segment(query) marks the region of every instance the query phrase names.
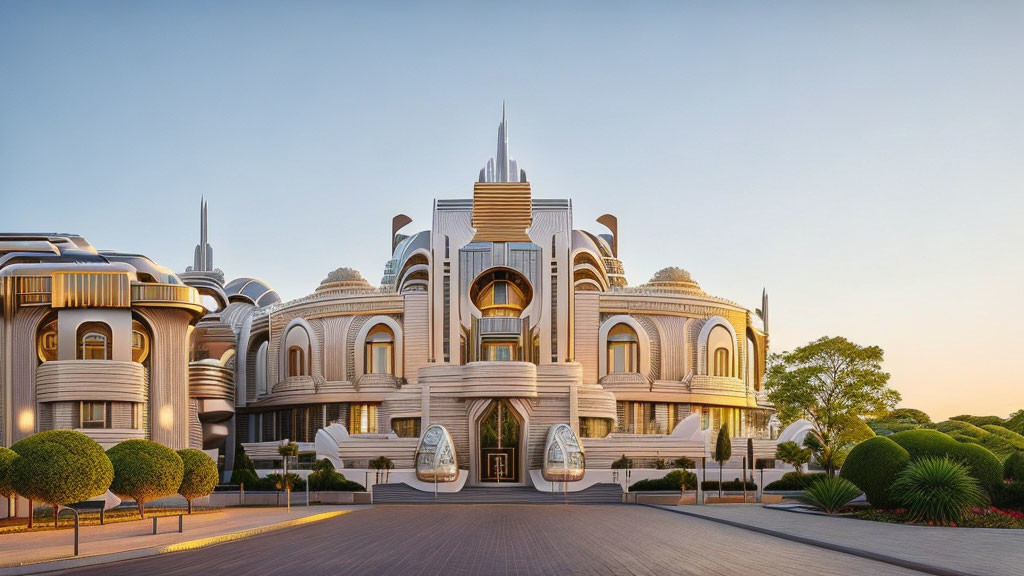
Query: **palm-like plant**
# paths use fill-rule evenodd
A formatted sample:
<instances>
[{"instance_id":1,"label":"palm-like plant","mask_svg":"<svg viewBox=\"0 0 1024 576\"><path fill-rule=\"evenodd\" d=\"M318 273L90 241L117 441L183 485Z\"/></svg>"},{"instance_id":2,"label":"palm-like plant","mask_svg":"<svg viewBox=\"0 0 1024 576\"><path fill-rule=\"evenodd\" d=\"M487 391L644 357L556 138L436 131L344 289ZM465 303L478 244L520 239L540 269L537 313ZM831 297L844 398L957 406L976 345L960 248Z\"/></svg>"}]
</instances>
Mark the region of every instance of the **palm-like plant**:
<instances>
[{"instance_id":1,"label":"palm-like plant","mask_svg":"<svg viewBox=\"0 0 1024 576\"><path fill-rule=\"evenodd\" d=\"M947 457L929 457L913 462L899 474L891 489L892 496L907 509L910 520L914 522L923 521L938 525L949 525L959 523L972 509L986 505L986 497L977 480L970 476L967 468L962 464Z\"/></svg>"},{"instance_id":2,"label":"palm-like plant","mask_svg":"<svg viewBox=\"0 0 1024 576\"><path fill-rule=\"evenodd\" d=\"M812 455L810 448L804 448L795 442L787 441L778 444L775 456L776 459L791 465L795 468L798 475L803 473L802 466L810 461Z\"/></svg>"},{"instance_id":3,"label":"palm-like plant","mask_svg":"<svg viewBox=\"0 0 1024 576\"><path fill-rule=\"evenodd\" d=\"M812 483L805 491L800 500L831 515L836 514L852 500L862 493L852 482L840 477L826 477Z\"/></svg>"}]
</instances>

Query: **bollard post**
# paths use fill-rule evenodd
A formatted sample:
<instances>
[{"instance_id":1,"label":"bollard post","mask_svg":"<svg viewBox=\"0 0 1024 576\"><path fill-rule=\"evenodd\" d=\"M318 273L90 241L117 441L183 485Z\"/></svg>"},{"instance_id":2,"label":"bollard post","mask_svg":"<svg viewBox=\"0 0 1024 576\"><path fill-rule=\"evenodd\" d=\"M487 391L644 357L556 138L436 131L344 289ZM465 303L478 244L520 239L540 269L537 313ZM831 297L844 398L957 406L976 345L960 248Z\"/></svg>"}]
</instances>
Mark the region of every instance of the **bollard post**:
<instances>
[{"instance_id":1,"label":"bollard post","mask_svg":"<svg viewBox=\"0 0 1024 576\"><path fill-rule=\"evenodd\" d=\"M743 486L743 503L745 504L747 501L747 491L746 487L747 479L747 460L745 456L742 458L743 474L743 480L742 478Z\"/></svg>"},{"instance_id":2,"label":"bollard post","mask_svg":"<svg viewBox=\"0 0 1024 576\"><path fill-rule=\"evenodd\" d=\"M245 491L245 487L244 482L240 482L240 506L244 506Z\"/></svg>"},{"instance_id":3,"label":"bollard post","mask_svg":"<svg viewBox=\"0 0 1024 576\"><path fill-rule=\"evenodd\" d=\"M155 515L152 519L152 523L153 525L152 529L153 531L153 535L157 535L157 518Z\"/></svg>"},{"instance_id":4,"label":"bollard post","mask_svg":"<svg viewBox=\"0 0 1024 576\"><path fill-rule=\"evenodd\" d=\"M310 504L309 485L309 483L308 478L307 477L306 488L306 504L307 508Z\"/></svg>"},{"instance_id":5,"label":"bollard post","mask_svg":"<svg viewBox=\"0 0 1024 576\"><path fill-rule=\"evenodd\" d=\"M103 525L105 524L105 505L104 503L104 507L101 508L100 513L100 524Z\"/></svg>"},{"instance_id":6,"label":"bollard post","mask_svg":"<svg viewBox=\"0 0 1024 576\"><path fill-rule=\"evenodd\" d=\"M80 523L79 514L77 510L73 508L63 507L58 507L56 511L56 516L59 518L60 511L69 510L74 514L74 556L79 556L79 533Z\"/></svg>"},{"instance_id":7,"label":"bollard post","mask_svg":"<svg viewBox=\"0 0 1024 576\"><path fill-rule=\"evenodd\" d=\"M183 515L179 513L178 517L179 521L178 532L181 533L183 532Z\"/></svg>"}]
</instances>

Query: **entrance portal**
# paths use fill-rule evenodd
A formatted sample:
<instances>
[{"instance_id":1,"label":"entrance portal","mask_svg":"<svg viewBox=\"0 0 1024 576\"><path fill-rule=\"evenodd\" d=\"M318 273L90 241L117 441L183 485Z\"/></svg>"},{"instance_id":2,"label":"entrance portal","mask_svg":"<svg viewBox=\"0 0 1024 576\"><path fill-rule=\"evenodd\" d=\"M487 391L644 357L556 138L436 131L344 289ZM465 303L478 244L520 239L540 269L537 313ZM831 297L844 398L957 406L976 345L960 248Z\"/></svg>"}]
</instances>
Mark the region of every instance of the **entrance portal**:
<instances>
[{"instance_id":1,"label":"entrance portal","mask_svg":"<svg viewBox=\"0 0 1024 576\"><path fill-rule=\"evenodd\" d=\"M480 482L503 482L516 483L520 482L520 441L522 424L517 413L506 400L494 400L479 421L478 427L480 452L479 457Z\"/></svg>"}]
</instances>

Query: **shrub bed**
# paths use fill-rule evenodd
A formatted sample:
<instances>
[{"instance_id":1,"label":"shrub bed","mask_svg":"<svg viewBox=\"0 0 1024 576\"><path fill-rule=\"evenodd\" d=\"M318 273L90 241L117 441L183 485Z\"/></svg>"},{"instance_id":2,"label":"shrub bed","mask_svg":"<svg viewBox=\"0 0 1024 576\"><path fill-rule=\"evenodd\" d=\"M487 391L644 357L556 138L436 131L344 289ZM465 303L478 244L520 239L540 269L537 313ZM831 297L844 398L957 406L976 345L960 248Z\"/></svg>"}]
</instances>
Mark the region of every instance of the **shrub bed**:
<instances>
[{"instance_id":1,"label":"shrub bed","mask_svg":"<svg viewBox=\"0 0 1024 576\"><path fill-rule=\"evenodd\" d=\"M994 488L991 494L992 505L998 508L1020 511L1024 511L1024 482L1017 482L1000 484Z\"/></svg>"},{"instance_id":2,"label":"shrub bed","mask_svg":"<svg viewBox=\"0 0 1024 576\"><path fill-rule=\"evenodd\" d=\"M988 450L980 445L958 442L951 437L936 430L921 429L895 434L888 437L908 451L912 460L917 460L929 457L942 457L947 456L965 463L970 471L971 476L978 480L987 491L991 491L1002 479L1002 465L998 458Z\"/></svg>"},{"instance_id":3,"label":"shrub bed","mask_svg":"<svg viewBox=\"0 0 1024 576\"><path fill-rule=\"evenodd\" d=\"M679 491L683 489L692 490L696 488L697 480L696 474L683 470L676 470L659 479L647 479L638 481L630 486L630 491Z\"/></svg>"},{"instance_id":4,"label":"shrub bed","mask_svg":"<svg viewBox=\"0 0 1024 576\"><path fill-rule=\"evenodd\" d=\"M1004 469L1004 478L1017 482L1024 482L1024 454L1020 453L1013 454L1003 463Z\"/></svg>"},{"instance_id":5,"label":"shrub bed","mask_svg":"<svg viewBox=\"0 0 1024 576\"><path fill-rule=\"evenodd\" d=\"M767 484L764 489L767 490L790 491L804 490L811 485L814 481L827 477L826 473L802 473L790 472L783 475L780 479Z\"/></svg>"},{"instance_id":6,"label":"shrub bed","mask_svg":"<svg viewBox=\"0 0 1024 576\"><path fill-rule=\"evenodd\" d=\"M865 493L866 498L874 507L887 508L896 505L889 494L889 489L901 471L906 467L910 460L910 453L890 438L909 433L905 432L888 437L874 437L857 444L849 453L839 476L850 481Z\"/></svg>"},{"instance_id":7,"label":"shrub bed","mask_svg":"<svg viewBox=\"0 0 1024 576\"><path fill-rule=\"evenodd\" d=\"M734 480L728 481L724 481L722 484L722 490L729 491L742 491L744 488L744 484L740 479L736 478ZM717 491L719 488L719 481L705 481L700 484L703 491ZM757 487L756 483L749 480L746 484L746 491L755 491Z\"/></svg>"}]
</instances>

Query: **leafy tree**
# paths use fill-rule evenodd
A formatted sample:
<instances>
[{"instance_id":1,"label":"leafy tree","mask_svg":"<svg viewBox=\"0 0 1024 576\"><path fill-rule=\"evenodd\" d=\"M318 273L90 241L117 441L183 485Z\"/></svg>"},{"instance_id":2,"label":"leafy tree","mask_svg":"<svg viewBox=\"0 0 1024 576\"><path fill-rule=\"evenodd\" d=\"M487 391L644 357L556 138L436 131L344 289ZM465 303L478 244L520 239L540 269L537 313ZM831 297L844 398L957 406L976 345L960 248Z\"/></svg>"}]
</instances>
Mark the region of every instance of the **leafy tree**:
<instances>
[{"instance_id":1,"label":"leafy tree","mask_svg":"<svg viewBox=\"0 0 1024 576\"><path fill-rule=\"evenodd\" d=\"M623 454L620 458L612 462L611 469L616 470L625 469L629 469L633 467L633 463L632 459L628 458Z\"/></svg>"},{"instance_id":2,"label":"leafy tree","mask_svg":"<svg viewBox=\"0 0 1024 576\"><path fill-rule=\"evenodd\" d=\"M13 462L19 456L13 451L4 447L0 447L0 495L10 501L15 495Z\"/></svg>"},{"instance_id":3,"label":"leafy tree","mask_svg":"<svg viewBox=\"0 0 1024 576\"><path fill-rule=\"evenodd\" d=\"M38 500L49 504L53 507L55 528L60 506L83 501L103 493L107 490L113 477L112 465L100 446L86 435L71 430L52 430L38 433L17 442L10 448L19 455L13 461L13 477L15 491L30 500L30 525L31 521L31 501Z\"/></svg>"},{"instance_id":4,"label":"leafy tree","mask_svg":"<svg viewBox=\"0 0 1024 576\"><path fill-rule=\"evenodd\" d=\"M376 470L376 479L379 484L383 475L384 481L386 483L389 477L389 471L395 467L392 460L385 456L381 456L369 462L370 467Z\"/></svg>"},{"instance_id":5,"label":"leafy tree","mask_svg":"<svg viewBox=\"0 0 1024 576\"><path fill-rule=\"evenodd\" d=\"M1019 434L1024 435L1024 408L1013 413L1003 426Z\"/></svg>"},{"instance_id":6,"label":"leafy tree","mask_svg":"<svg viewBox=\"0 0 1024 576\"><path fill-rule=\"evenodd\" d=\"M687 457L681 457L671 461L674 467L682 469L686 469L695 468L695 462L691 459Z\"/></svg>"},{"instance_id":7,"label":"leafy tree","mask_svg":"<svg viewBox=\"0 0 1024 576\"><path fill-rule=\"evenodd\" d=\"M775 456L776 459L791 465L795 468L797 474L803 474L802 466L808 463L811 458L811 450L808 448L804 448L795 442L787 441L787 442L778 443Z\"/></svg>"},{"instance_id":8,"label":"leafy tree","mask_svg":"<svg viewBox=\"0 0 1024 576\"><path fill-rule=\"evenodd\" d=\"M173 450L156 442L141 439L125 440L106 451L114 469L114 478L110 488L115 495L134 499L137 503L140 516L144 518L146 502L177 493L182 484L183 470L183 459Z\"/></svg>"},{"instance_id":9,"label":"leafy tree","mask_svg":"<svg viewBox=\"0 0 1024 576\"><path fill-rule=\"evenodd\" d=\"M281 487L286 491L291 491L292 483L291 479L293 475L289 475L288 470L288 458L298 456L298 445L292 441L279 447L277 452L282 456L283 464L283 472L284 486Z\"/></svg>"},{"instance_id":10,"label":"leafy tree","mask_svg":"<svg viewBox=\"0 0 1024 576\"><path fill-rule=\"evenodd\" d=\"M719 463L720 472L719 491L719 497L722 498L722 483L723 467L724 463L730 459L732 454L731 440L729 434L728 426L723 424L718 433L713 459Z\"/></svg>"},{"instance_id":11,"label":"leafy tree","mask_svg":"<svg viewBox=\"0 0 1024 576\"><path fill-rule=\"evenodd\" d=\"M244 484L254 488L259 480L252 462L241 445L239 443L236 447L235 456L229 483L233 485L239 485Z\"/></svg>"},{"instance_id":12,"label":"leafy tree","mask_svg":"<svg viewBox=\"0 0 1024 576\"><path fill-rule=\"evenodd\" d=\"M822 454L828 455L829 476L834 475L834 464L850 441L844 435L860 416L883 413L893 408L900 399L899 393L887 387L889 375L881 369L884 351L878 346L862 347L842 337L823 337L790 352L773 355L770 361L766 388L783 421L788 423L805 416L812 424L815 436L822 446Z\"/></svg>"},{"instance_id":13,"label":"leafy tree","mask_svg":"<svg viewBox=\"0 0 1024 576\"><path fill-rule=\"evenodd\" d=\"M177 452L183 463L183 473L181 483L177 493L186 498L188 505L188 514L192 513L192 499L204 497L212 493L218 482L219 476L217 465L206 453L195 449L186 449Z\"/></svg>"}]
</instances>

